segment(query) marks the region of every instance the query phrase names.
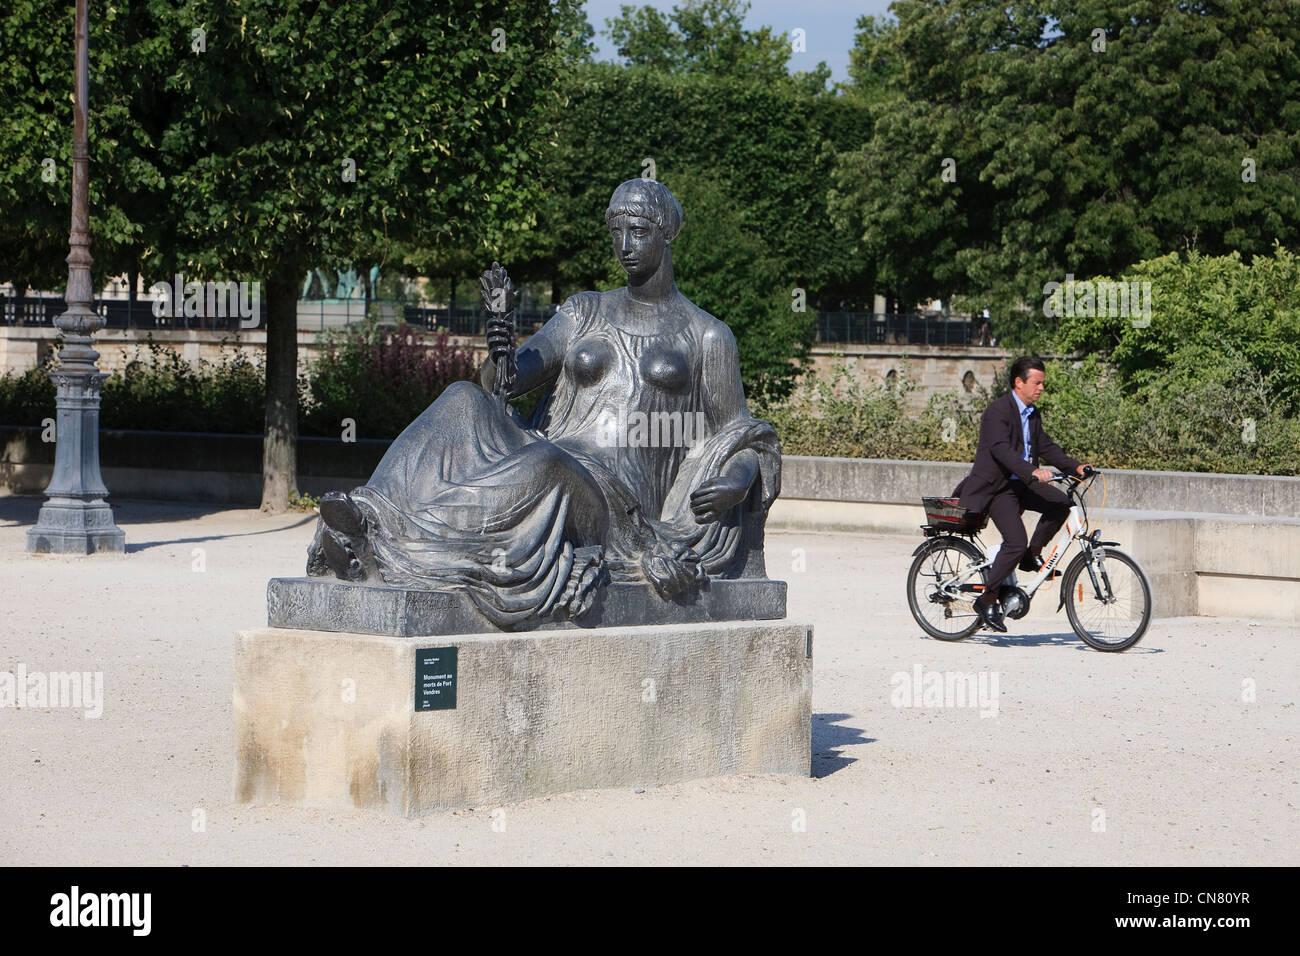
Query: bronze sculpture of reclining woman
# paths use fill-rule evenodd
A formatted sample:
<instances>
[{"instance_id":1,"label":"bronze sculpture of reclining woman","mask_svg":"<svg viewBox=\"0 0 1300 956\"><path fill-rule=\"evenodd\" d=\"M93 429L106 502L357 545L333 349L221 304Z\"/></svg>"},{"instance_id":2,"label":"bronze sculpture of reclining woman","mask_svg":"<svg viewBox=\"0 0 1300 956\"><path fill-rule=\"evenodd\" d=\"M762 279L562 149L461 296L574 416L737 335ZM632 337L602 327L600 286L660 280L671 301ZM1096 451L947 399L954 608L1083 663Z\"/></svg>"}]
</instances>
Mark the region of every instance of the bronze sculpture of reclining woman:
<instances>
[{"instance_id":1,"label":"bronze sculpture of reclining woman","mask_svg":"<svg viewBox=\"0 0 1300 956\"><path fill-rule=\"evenodd\" d=\"M671 246L682 225L682 206L660 182L637 179L616 188L605 217L628 286L612 291L577 293L514 354L513 381L498 395L492 386L513 345L512 333L500 322L488 322L489 354L479 383L453 383L396 439L365 486L323 498L320 521L308 555L308 573L368 583L432 589L465 588L483 614L501 628L559 612L578 617L587 611L604 581L646 581L665 599L685 600L710 577L762 577L762 528L767 509L779 492L781 447L771 426L750 416L744 395L735 340L727 325L690 303L674 285ZM547 388L530 421L524 423L505 399Z\"/></svg>"}]
</instances>

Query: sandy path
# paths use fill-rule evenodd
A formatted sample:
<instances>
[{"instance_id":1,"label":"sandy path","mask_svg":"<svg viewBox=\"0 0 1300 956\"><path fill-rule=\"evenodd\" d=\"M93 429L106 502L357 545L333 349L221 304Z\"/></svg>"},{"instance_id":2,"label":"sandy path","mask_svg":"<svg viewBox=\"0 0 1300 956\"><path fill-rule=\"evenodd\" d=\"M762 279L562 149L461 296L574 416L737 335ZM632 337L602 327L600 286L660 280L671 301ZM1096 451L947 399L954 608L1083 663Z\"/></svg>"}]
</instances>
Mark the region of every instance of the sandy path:
<instances>
[{"instance_id":1,"label":"sandy path","mask_svg":"<svg viewBox=\"0 0 1300 956\"><path fill-rule=\"evenodd\" d=\"M1300 860L1300 720L1296 709L1300 626L1194 617L1156 621L1138 648L1119 655L1091 652L1057 619L1041 612L1013 625L1011 637L945 644L924 638L907 614L902 587L914 539L895 535L769 534L770 572L790 581L790 617L815 624L814 777L738 776L647 789L589 791L507 805L504 833L491 828L491 806L408 821L371 813L242 806L232 803L231 687L234 633L264 622L267 577L300 573L312 525L303 514L269 519L251 511L129 501L116 503L130 553L84 559L26 555L24 531L36 519L34 499L0 498L0 671L103 671L105 686L102 718L67 709L0 708L0 859L15 864L451 863L1116 864L1294 864ZM894 673L925 670L998 673L998 714L985 719L976 708L901 708L890 705ZM1245 679L1255 681L1255 702L1242 701ZM195 809L204 811L205 829L194 831Z\"/></svg>"}]
</instances>

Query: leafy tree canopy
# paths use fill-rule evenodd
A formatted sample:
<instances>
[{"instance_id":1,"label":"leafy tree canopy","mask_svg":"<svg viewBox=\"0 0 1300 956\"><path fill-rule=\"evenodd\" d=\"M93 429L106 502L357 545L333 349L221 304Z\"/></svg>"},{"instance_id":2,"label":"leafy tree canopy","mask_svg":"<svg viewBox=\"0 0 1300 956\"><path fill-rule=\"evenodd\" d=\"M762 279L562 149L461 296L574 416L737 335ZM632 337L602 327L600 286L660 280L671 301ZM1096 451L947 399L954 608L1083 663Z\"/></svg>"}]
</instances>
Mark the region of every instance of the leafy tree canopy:
<instances>
[{"instance_id":1,"label":"leafy tree canopy","mask_svg":"<svg viewBox=\"0 0 1300 956\"><path fill-rule=\"evenodd\" d=\"M878 110L865 145L840 151L830 202L832 218L887 285L906 299L967 293L1003 307L1039 300L1043 283L1071 275L1116 274L1137 261L1191 248L1208 255L1268 253L1274 240L1294 244L1300 224L1300 20L1289 0L1220 4L1037 0L1023 3L982 0L897 0L895 26L863 19L853 57L853 82Z\"/></svg>"}]
</instances>

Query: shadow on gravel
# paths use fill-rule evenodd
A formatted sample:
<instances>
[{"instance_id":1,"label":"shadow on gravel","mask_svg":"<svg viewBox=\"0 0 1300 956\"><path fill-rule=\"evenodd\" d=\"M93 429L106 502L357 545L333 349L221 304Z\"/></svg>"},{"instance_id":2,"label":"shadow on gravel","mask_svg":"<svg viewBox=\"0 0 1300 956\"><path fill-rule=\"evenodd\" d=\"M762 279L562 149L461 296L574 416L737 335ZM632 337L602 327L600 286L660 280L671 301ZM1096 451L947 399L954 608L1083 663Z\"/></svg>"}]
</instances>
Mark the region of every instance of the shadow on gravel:
<instances>
[{"instance_id":1,"label":"shadow on gravel","mask_svg":"<svg viewBox=\"0 0 1300 956\"><path fill-rule=\"evenodd\" d=\"M993 632L982 632L977 636L969 637L966 642L1001 648L1019 646L1051 646L1072 647L1077 650L1099 653L1085 643L1072 631L1048 634L997 634ZM1137 645L1121 653L1131 654L1152 653L1164 653L1163 648L1151 647L1140 641Z\"/></svg>"},{"instance_id":2,"label":"shadow on gravel","mask_svg":"<svg viewBox=\"0 0 1300 956\"><path fill-rule=\"evenodd\" d=\"M160 501L133 499L114 500L111 495L108 500L113 509L115 522L127 533L126 553L132 553L158 546L210 541L219 539L273 533L299 527L316 520L317 516L314 512L289 525L277 525L254 531L138 542L132 540L139 526L155 523L175 523L199 519L211 515L229 511L249 512L251 508L232 504ZM0 497L0 528L34 526L45 496L21 496L13 495ZM268 523L273 519L268 515Z\"/></svg>"},{"instance_id":3,"label":"shadow on gravel","mask_svg":"<svg viewBox=\"0 0 1300 956\"><path fill-rule=\"evenodd\" d=\"M188 543L194 543L248 536L253 536L280 532L299 527L316 520L317 515L313 513L292 524L268 528L257 531L222 534L194 537L169 539L137 543L127 542L126 553L132 553L155 547Z\"/></svg>"},{"instance_id":4,"label":"shadow on gravel","mask_svg":"<svg viewBox=\"0 0 1300 956\"><path fill-rule=\"evenodd\" d=\"M34 526L43 498L13 495L0 497L0 527L9 526Z\"/></svg>"},{"instance_id":5,"label":"shadow on gravel","mask_svg":"<svg viewBox=\"0 0 1300 956\"><path fill-rule=\"evenodd\" d=\"M841 725L840 721L850 718L850 714L814 714L812 726L812 778L823 778L854 762L858 758L841 755L836 748L872 743L877 739L866 737L860 729Z\"/></svg>"},{"instance_id":6,"label":"shadow on gravel","mask_svg":"<svg viewBox=\"0 0 1300 956\"><path fill-rule=\"evenodd\" d=\"M239 510L248 511L249 507L226 503L208 503L116 498L110 494L107 500L114 512L114 519L119 526L193 519L226 511ZM44 496L13 495L0 497L0 526L26 525L31 526L35 524Z\"/></svg>"}]
</instances>

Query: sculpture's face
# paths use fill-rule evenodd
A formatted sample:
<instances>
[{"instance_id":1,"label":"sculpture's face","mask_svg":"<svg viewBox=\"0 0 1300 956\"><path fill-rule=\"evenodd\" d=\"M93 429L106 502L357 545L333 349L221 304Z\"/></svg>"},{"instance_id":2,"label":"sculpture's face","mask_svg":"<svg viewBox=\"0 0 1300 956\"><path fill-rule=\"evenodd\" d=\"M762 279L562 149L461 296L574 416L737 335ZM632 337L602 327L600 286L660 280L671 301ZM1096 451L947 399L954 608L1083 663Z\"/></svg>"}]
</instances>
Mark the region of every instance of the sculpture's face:
<instances>
[{"instance_id":1,"label":"sculpture's face","mask_svg":"<svg viewBox=\"0 0 1300 956\"><path fill-rule=\"evenodd\" d=\"M655 273L661 265L667 245L661 230L653 221L637 216L619 215L609 225L615 253L621 265L630 277L637 279L649 277Z\"/></svg>"}]
</instances>

